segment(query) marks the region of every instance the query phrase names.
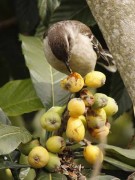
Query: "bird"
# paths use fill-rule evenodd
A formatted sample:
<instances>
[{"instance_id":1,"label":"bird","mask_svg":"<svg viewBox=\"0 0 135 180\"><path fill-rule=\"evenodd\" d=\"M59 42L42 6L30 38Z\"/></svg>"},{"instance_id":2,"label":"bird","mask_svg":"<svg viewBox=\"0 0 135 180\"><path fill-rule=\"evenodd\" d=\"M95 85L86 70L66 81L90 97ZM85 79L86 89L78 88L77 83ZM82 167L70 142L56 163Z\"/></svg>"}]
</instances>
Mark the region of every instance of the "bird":
<instances>
[{"instance_id":1,"label":"bird","mask_svg":"<svg viewBox=\"0 0 135 180\"><path fill-rule=\"evenodd\" d=\"M44 33L43 38L43 47L45 56L48 62L52 67L61 72L65 74L69 74L73 72L77 72L83 76L84 76L88 73L94 70L97 63L99 64L111 72L116 72L117 68L114 60L112 56L108 50L104 50L99 42L93 34L91 30L88 26L81 22L76 20L64 20L55 23L49 27L47 32Z\"/></svg>"}]
</instances>

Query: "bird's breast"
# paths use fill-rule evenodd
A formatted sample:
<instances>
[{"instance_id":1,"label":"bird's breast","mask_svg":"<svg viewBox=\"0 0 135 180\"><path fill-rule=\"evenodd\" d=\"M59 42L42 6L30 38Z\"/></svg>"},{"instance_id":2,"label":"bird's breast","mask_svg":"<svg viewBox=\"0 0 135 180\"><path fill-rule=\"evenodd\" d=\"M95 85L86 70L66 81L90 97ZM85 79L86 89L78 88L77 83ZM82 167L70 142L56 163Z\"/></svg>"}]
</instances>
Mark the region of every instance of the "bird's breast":
<instances>
[{"instance_id":1,"label":"bird's breast","mask_svg":"<svg viewBox=\"0 0 135 180\"><path fill-rule=\"evenodd\" d=\"M74 40L74 41L70 54L69 64L70 64L72 70L79 73L84 76L84 75L92 70L94 70L96 64L97 56L97 55L93 49L92 42L91 44L90 38L82 34L78 34Z\"/></svg>"}]
</instances>

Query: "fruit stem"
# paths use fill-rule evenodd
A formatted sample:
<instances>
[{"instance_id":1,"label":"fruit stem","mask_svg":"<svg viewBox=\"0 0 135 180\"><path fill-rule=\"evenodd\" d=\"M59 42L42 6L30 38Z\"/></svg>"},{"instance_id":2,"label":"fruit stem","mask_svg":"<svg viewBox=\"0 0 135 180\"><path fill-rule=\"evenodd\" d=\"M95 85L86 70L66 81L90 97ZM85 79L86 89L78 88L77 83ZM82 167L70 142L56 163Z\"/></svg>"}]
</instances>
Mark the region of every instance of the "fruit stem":
<instances>
[{"instance_id":1,"label":"fruit stem","mask_svg":"<svg viewBox=\"0 0 135 180\"><path fill-rule=\"evenodd\" d=\"M90 145L92 143L86 139L83 139L83 141L86 145Z\"/></svg>"}]
</instances>

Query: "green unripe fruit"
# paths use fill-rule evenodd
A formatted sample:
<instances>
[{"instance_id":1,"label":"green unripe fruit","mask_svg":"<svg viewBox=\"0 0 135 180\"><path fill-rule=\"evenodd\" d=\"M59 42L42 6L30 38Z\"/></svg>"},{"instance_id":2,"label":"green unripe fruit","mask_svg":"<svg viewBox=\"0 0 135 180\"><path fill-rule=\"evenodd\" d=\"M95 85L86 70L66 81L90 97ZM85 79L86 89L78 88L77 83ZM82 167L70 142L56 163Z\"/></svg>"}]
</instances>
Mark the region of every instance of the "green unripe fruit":
<instances>
[{"instance_id":1,"label":"green unripe fruit","mask_svg":"<svg viewBox=\"0 0 135 180\"><path fill-rule=\"evenodd\" d=\"M33 140L25 144L21 143L18 148L19 148L19 149L23 154L28 155L31 150L35 147L40 145L38 140L36 139Z\"/></svg>"},{"instance_id":2,"label":"green unripe fruit","mask_svg":"<svg viewBox=\"0 0 135 180\"><path fill-rule=\"evenodd\" d=\"M79 117L77 118L70 117L67 124L66 132L66 136L70 139L74 141L79 142L83 140L85 135L85 128L82 122Z\"/></svg>"},{"instance_id":3,"label":"green unripe fruit","mask_svg":"<svg viewBox=\"0 0 135 180\"><path fill-rule=\"evenodd\" d=\"M86 86L93 88L98 88L104 85L106 80L106 78L105 74L101 73L103 72L97 71L93 71L87 74L86 75L84 78L84 79Z\"/></svg>"},{"instance_id":4,"label":"green unripe fruit","mask_svg":"<svg viewBox=\"0 0 135 180\"><path fill-rule=\"evenodd\" d=\"M57 157L59 156L53 153L49 152L49 160L46 166L44 167L50 172L57 172L58 167L59 168L61 164L60 159L61 158Z\"/></svg>"},{"instance_id":5,"label":"green unripe fruit","mask_svg":"<svg viewBox=\"0 0 135 180\"><path fill-rule=\"evenodd\" d=\"M108 98L105 94L101 93L95 93L94 96L94 104L92 106L93 109L96 109L101 108L107 105L108 99Z\"/></svg>"},{"instance_id":6,"label":"green unripe fruit","mask_svg":"<svg viewBox=\"0 0 135 180\"><path fill-rule=\"evenodd\" d=\"M67 107L69 111L69 115L73 117L77 117L84 114L85 110L85 105L82 99L80 98L74 98L70 100L68 104L68 107Z\"/></svg>"},{"instance_id":7,"label":"green unripe fruit","mask_svg":"<svg viewBox=\"0 0 135 180\"><path fill-rule=\"evenodd\" d=\"M51 107L48 111L52 111L58 113L60 116L61 117L66 107L67 106L61 106L63 107L59 106L55 106Z\"/></svg>"},{"instance_id":8,"label":"green unripe fruit","mask_svg":"<svg viewBox=\"0 0 135 180\"><path fill-rule=\"evenodd\" d=\"M63 138L60 136L53 136L49 138L46 142L46 147L48 150L49 151L53 153L60 153L65 149L66 145L64 138Z\"/></svg>"},{"instance_id":9,"label":"green unripe fruit","mask_svg":"<svg viewBox=\"0 0 135 180\"><path fill-rule=\"evenodd\" d=\"M106 114L104 109L102 108L100 109L90 110L88 113L88 115L86 117L88 128L95 129L95 128L99 128L105 125L106 121Z\"/></svg>"},{"instance_id":10,"label":"green unripe fruit","mask_svg":"<svg viewBox=\"0 0 135 180\"><path fill-rule=\"evenodd\" d=\"M28 161L31 167L36 168L41 168L43 167L48 163L49 159L49 154L47 150L43 147L42 146L38 146L34 148L30 151L30 152L28 156Z\"/></svg>"},{"instance_id":11,"label":"green unripe fruit","mask_svg":"<svg viewBox=\"0 0 135 180\"><path fill-rule=\"evenodd\" d=\"M107 116L112 116L117 113L118 109L118 106L116 102L113 98L109 97L108 96L108 101L106 106L104 108L105 111Z\"/></svg>"},{"instance_id":12,"label":"green unripe fruit","mask_svg":"<svg viewBox=\"0 0 135 180\"><path fill-rule=\"evenodd\" d=\"M99 161L101 164L103 160L103 154L101 150L100 150L98 146L93 145L89 145L85 147L83 153L84 157L88 163L91 163L89 164L93 165L97 162L95 161Z\"/></svg>"},{"instance_id":13,"label":"green unripe fruit","mask_svg":"<svg viewBox=\"0 0 135 180\"><path fill-rule=\"evenodd\" d=\"M61 124L61 119L58 113L55 112L50 110L51 111L48 111L41 116L40 122L42 127L48 131L54 131L60 128Z\"/></svg>"}]
</instances>

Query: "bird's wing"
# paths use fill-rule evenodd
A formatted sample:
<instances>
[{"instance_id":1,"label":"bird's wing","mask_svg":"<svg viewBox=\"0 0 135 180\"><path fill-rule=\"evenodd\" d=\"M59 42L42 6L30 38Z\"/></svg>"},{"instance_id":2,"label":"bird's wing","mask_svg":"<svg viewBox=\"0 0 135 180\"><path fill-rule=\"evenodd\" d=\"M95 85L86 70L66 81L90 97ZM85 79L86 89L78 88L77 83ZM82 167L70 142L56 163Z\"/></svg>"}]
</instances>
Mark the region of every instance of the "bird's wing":
<instances>
[{"instance_id":1,"label":"bird's wing","mask_svg":"<svg viewBox=\"0 0 135 180\"><path fill-rule=\"evenodd\" d=\"M116 64L112 56L109 51L103 49L101 45L97 39L96 39L94 35L91 35L91 41L93 45L93 47L97 54L98 58L97 63L104 67L106 69L112 72L116 72L117 68L116 69Z\"/></svg>"}]
</instances>

